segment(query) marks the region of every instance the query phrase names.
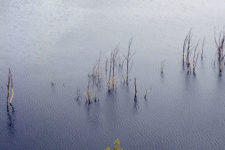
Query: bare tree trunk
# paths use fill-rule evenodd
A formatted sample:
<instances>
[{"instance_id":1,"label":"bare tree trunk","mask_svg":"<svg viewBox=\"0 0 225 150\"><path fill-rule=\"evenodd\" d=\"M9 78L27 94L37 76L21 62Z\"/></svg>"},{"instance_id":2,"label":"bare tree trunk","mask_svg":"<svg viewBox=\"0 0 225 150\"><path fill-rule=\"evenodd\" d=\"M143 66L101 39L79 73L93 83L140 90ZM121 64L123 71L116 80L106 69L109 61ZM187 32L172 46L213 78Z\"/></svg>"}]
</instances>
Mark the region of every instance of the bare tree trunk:
<instances>
[{"instance_id":1,"label":"bare tree trunk","mask_svg":"<svg viewBox=\"0 0 225 150\"><path fill-rule=\"evenodd\" d=\"M224 55L223 54L224 49L225 37L225 33L223 33L221 32L219 36L218 42L215 36L214 40L215 38L215 43L217 47L218 62L219 72L221 75L222 71L222 63Z\"/></svg>"},{"instance_id":2,"label":"bare tree trunk","mask_svg":"<svg viewBox=\"0 0 225 150\"><path fill-rule=\"evenodd\" d=\"M115 67L118 54L118 46L115 48L114 49L111 54L112 68L112 89L114 89L115 85Z\"/></svg>"},{"instance_id":3,"label":"bare tree trunk","mask_svg":"<svg viewBox=\"0 0 225 150\"><path fill-rule=\"evenodd\" d=\"M204 47L205 39L204 37L202 44L201 59L202 61L203 59L203 55Z\"/></svg>"},{"instance_id":4,"label":"bare tree trunk","mask_svg":"<svg viewBox=\"0 0 225 150\"><path fill-rule=\"evenodd\" d=\"M9 67L8 76L7 93L7 113L9 110L9 104L10 106L14 95L13 85L12 74L10 68ZM11 86L12 94L10 99L9 101L9 97L10 91L9 93L10 88Z\"/></svg>"},{"instance_id":5,"label":"bare tree trunk","mask_svg":"<svg viewBox=\"0 0 225 150\"><path fill-rule=\"evenodd\" d=\"M131 62L132 56L135 54L131 54L131 47L133 39L132 37L129 42L128 47L127 56L125 57L126 63L126 83L128 86L129 78L129 74L131 67L130 60Z\"/></svg>"},{"instance_id":6,"label":"bare tree trunk","mask_svg":"<svg viewBox=\"0 0 225 150\"><path fill-rule=\"evenodd\" d=\"M137 95L137 87L136 82L136 78L134 78L134 82L135 92L135 96L134 96L136 99Z\"/></svg>"}]
</instances>

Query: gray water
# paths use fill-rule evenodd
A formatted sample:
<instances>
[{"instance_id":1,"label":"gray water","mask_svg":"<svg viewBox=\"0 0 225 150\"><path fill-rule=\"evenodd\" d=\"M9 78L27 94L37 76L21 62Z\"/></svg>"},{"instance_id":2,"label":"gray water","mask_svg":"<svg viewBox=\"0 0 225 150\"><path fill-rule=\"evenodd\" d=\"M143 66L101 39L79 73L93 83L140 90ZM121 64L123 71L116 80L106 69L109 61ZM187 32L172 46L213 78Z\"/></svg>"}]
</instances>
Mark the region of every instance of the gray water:
<instances>
[{"instance_id":1,"label":"gray water","mask_svg":"<svg viewBox=\"0 0 225 150\"><path fill-rule=\"evenodd\" d=\"M219 0L106 0L41 0L37 1L23 0L0 0L0 7L0 134L0 150L91 150L102 150L108 146L112 147L114 140L118 137L124 150L214 150L225 150L225 87L224 76L218 76L218 68L210 64L215 57L214 31L218 36L219 31L223 30L225 23L225 0ZM108 95L104 82L98 93L100 101L86 106L84 96L87 84L88 75L100 54L102 58L102 68L104 68L104 61L114 47L118 44L121 55L127 51L128 41L133 36L132 50L135 54L129 87L122 86L118 80L117 93ZM186 74L182 67L182 52L183 40L190 29L192 29L193 41L206 38L203 61L199 61L196 70L196 76ZM15 95L12 103L16 111L6 111L7 78L9 66L12 69ZM134 101L133 77L137 78L138 93L137 102ZM81 89L82 97L79 101L75 101L77 87ZM163 75L160 75L160 65L162 60L166 61ZM145 89L152 89L146 102L144 98ZM55 78L53 87L50 83L51 77Z\"/></svg>"}]
</instances>

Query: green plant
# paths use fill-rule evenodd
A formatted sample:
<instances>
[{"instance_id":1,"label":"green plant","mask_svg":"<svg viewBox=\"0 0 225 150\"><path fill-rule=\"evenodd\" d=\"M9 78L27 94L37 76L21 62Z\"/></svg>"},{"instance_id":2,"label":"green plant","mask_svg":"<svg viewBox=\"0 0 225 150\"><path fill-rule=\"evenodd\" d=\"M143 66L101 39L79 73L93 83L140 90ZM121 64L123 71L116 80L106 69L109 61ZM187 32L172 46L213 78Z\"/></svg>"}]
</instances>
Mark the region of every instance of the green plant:
<instances>
[{"instance_id":1,"label":"green plant","mask_svg":"<svg viewBox=\"0 0 225 150\"><path fill-rule=\"evenodd\" d=\"M117 138L114 143L114 148L112 150L123 150L124 149L120 147L120 143L118 138ZM111 150L110 148L111 147L108 147L104 150Z\"/></svg>"}]
</instances>

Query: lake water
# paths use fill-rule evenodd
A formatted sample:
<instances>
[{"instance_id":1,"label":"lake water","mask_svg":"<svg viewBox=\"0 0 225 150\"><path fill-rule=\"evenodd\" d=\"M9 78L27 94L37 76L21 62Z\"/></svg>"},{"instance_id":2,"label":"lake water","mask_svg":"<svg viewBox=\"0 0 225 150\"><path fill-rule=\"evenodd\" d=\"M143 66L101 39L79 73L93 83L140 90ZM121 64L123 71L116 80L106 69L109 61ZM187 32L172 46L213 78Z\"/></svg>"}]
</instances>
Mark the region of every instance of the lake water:
<instances>
[{"instance_id":1,"label":"lake water","mask_svg":"<svg viewBox=\"0 0 225 150\"><path fill-rule=\"evenodd\" d=\"M219 0L74 0L41 0L37 1L23 0L0 0L0 118L0 150L103 150L108 146L112 147L115 139L119 138L122 147L127 150L225 150L225 76L218 76L218 68L212 65L216 51L214 36L224 29L225 21L225 0ZM128 40L133 37L132 51L135 52L129 87L120 85L118 73L117 92L109 95L105 87L106 83L102 82L102 87L98 89L99 102L86 105L85 93L89 74L101 54L102 66L104 72L104 63L114 46L119 45L120 55L125 54L127 50ZM194 43L206 37L203 62L199 59L196 70L196 76L189 75L182 69L182 49L184 38L190 29L192 29ZM7 80L9 66L12 70L14 85L14 98L12 103L15 111L6 112ZM133 80L136 76L138 91L137 101L134 101L134 93ZM79 101L75 100L77 88L81 89L82 96ZM160 75L160 64L165 59L164 75ZM146 101L144 95L146 89L152 89ZM51 86L50 79L54 78L54 86Z\"/></svg>"}]
</instances>

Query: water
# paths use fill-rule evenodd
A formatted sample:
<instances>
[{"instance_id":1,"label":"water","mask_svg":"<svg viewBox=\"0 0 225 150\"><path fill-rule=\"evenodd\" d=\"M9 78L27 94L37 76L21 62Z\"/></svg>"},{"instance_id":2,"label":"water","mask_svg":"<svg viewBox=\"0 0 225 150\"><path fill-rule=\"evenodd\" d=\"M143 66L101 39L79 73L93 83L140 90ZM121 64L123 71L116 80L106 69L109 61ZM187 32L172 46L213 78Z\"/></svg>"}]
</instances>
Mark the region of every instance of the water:
<instances>
[{"instance_id":1,"label":"water","mask_svg":"<svg viewBox=\"0 0 225 150\"><path fill-rule=\"evenodd\" d=\"M218 77L218 69L213 67L211 63L215 55L214 32L218 33L225 25L224 13L225 7L225 2L221 0L163 0L157 1L151 0L122 0L108 1L98 0L94 1L88 0L53 0L32 2L27 0L0 0L0 87L0 149L7 150L71 149L82 150L102 150L108 146L113 146L113 141L118 137L123 148L127 150L148 149L164 150L225 149L225 125L224 76ZM137 77L138 92L137 103L133 98L134 92L132 79L129 87L123 87L118 80L118 89L115 95L107 95L104 82L98 93L100 101L86 106L84 95L79 101L73 100L76 96L76 89L80 88L83 96L86 90L88 74L101 53L103 71L105 59L116 45L119 45L120 53L124 54L127 50L128 42L132 36L134 40L132 48L135 53L133 66L130 78ZM204 56L203 61L199 61L196 70L196 76L189 76L183 71L181 61L183 39L191 27L195 42L206 37ZM13 100L15 112L6 113L7 73L9 66L13 74L15 96ZM164 74L160 76L160 65L162 60L166 60ZM146 89L152 89L146 102L143 97ZM50 83L52 76L56 86L52 87Z\"/></svg>"}]
</instances>

